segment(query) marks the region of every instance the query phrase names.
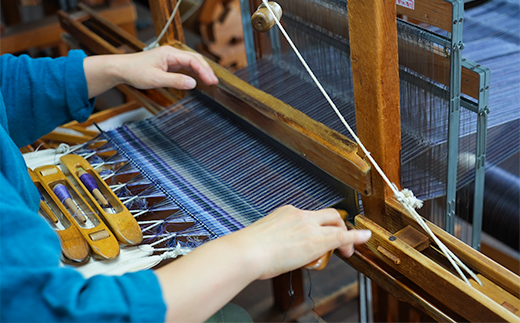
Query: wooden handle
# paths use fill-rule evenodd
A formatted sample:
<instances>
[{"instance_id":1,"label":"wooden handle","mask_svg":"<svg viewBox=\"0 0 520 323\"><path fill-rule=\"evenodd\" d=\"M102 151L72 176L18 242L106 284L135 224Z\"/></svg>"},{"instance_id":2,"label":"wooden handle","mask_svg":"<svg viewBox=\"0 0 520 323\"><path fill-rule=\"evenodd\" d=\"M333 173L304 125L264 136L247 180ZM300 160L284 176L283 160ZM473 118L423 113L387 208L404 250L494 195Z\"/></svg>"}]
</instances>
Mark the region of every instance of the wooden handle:
<instances>
[{"instance_id":1,"label":"wooden handle","mask_svg":"<svg viewBox=\"0 0 520 323\"><path fill-rule=\"evenodd\" d=\"M44 200L40 201L40 207L43 211L43 214L48 217L51 221L57 224L59 221L55 214L54 213L49 207L46 203Z\"/></svg>"},{"instance_id":2,"label":"wooden handle","mask_svg":"<svg viewBox=\"0 0 520 323\"><path fill-rule=\"evenodd\" d=\"M305 269L314 270L321 270L327 266L329 260L333 253L333 249L316 260L308 264L304 267ZM342 210L337 210L339 213L342 219L345 220L348 214L346 211Z\"/></svg>"},{"instance_id":3,"label":"wooden handle","mask_svg":"<svg viewBox=\"0 0 520 323\"><path fill-rule=\"evenodd\" d=\"M86 218L82 213L82 212L77 206L71 198L68 198L63 201L63 202L69 209L73 217L77 218L77 219L83 223L84 223L88 220Z\"/></svg>"},{"instance_id":4,"label":"wooden handle","mask_svg":"<svg viewBox=\"0 0 520 323\"><path fill-rule=\"evenodd\" d=\"M251 21L253 28L259 32L266 32L274 26L276 22L274 18L271 14L267 7L262 3L251 17ZM274 2L268 2L272 10L275 14L278 20L280 20L282 16L282 8L278 3Z\"/></svg>"}]
</instances>

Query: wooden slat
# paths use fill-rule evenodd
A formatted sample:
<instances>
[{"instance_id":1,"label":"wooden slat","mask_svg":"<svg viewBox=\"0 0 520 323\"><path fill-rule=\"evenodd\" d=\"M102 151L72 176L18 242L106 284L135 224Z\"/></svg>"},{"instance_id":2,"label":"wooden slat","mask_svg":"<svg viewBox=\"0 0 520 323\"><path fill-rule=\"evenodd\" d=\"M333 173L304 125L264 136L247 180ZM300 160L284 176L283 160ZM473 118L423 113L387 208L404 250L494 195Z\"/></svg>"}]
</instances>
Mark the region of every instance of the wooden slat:
<instances>
[{"instance_id":1,"label":"wooden slat","mask_svg":"<svg viewBox=\"0 0 520 323\"><path fill-rule=\"evenodd\" d=\"M128 33L120 28L117 28L116 24L105 18L104 16L100 15L94 10L87 6L82 3L79 3L78 6L81 10L89 14L91 19L95 21L104 26L109 26L112 33L115 36L122 42L130 46L135 51L140 51L147 45L136 38L136 37L129 33Z\"/></svg>"},{"instance_id":2,"label":"wooden slat","mask_svg":"<svg viewBox=\"0 0 520 323\"><path fill-rule=\"evenodd\" d=\"M71 16L61 10L58 15L62 27L76 39L85 47L93 53L98 54L119 54L123 52L112 45ZM177 98L164 89L142 90L137 90L123 84L116 87L124 93L131 96L136 100L140 101L149 110L154 113L176 102ZM145 44L140 43L132 36L126 33L119 32L117 37L123 37L121 45L129 43L134 44L131 46L140 46ZM101 27L106 28L110 33L118 27L99 18L97 13L91 12L91 16L96 16L96 21L101 24Z\"/></svg>"},{"instance_id":3,"label":"wooden slat","mask_svg":"<svg viewBox=\"0 0 520 323\"><path fill-rule=\"evenodd\" d=\"M200 80L197 87L232 112L267 134L290 149L294 151L341 182L364 194L371 194L371 174L369 165L357 154L357 145L341 134L310 118L306 115L268 94L257 89L234 75L214 62L207 60L219 79L219 84L215 86L205 86ZM185 50L191 50L182 43L176 42L172 46Z\"/></svg>"},{"instance_id":4,"label":"wooden slat","mask_svg":"<svg viewBox=\"0 0 520 323\"><path fill-rule=\"evenodd\" d=\"M464 243L430 222L426 222L435 235L458 257L471 268L472 268L492 281L502 288L518 298L520 298L520 278L510 271ZM406 211L394 198L387 202L387 217L392 219L387 228L390 232L395 232L408 225L414 226L418 230L424 233L424 230L409 216L404 215ZM394 216L397 214L401 214L401 216Z\"/></svg>"},{"instance_id":5,"label":"wooden slat","mask_svg":"<svg viewBox=\"0 0 520 323\"><path fill-rule=\"evenodd\" d=\"M344 136L313 120L279 100L259 90L238 78L214 62L208 61L220 80L219 86L206 87L199 81L198 88L206 92L231 111L265 132L289 148L298 153L322 169L328 169L327 173L363 194L371 194L370 175L370 167L357 154L357 146ZM96 53L120 53L114 47L80 23L72 20L64 13L60 13L60 19L66 30L88 48ZM192 50L180 42L173 42L175 47L185 50Z\"/></svg>"},{"instance_id":6,"label":"wooden slat","mask_svg":"<svg viewBox=\"0 0 520 323\"><path fill-rule=\"evenodd\" d=\"M379 258L365 245L359 245L352 256L348 258L343 257L338 253L335 254L369 278L376 284L400 300L408 303L423 311L439 322L453 322L462 321L462 317L442 307L442 304L438 304L427 295L423 295L421 289ZM350 229L355 227L348 224Z\"/></svg>"},{"instance_id":7,"label":"wooden slat","mask_svg":"<svg viewBox=\"0 0 520 323\"><path fill-rule=\"evenodd\" d=\"M379 255L388 265L393 263L377 251L378 246L383 247L401 260L400 264L391 266L398 271L448 307L470 321L475 322L518 322L518 317L476 289L468 285L448 271L419 252L393 236L393 234L382 228L364 216L358 215L355 219L357 229L368 229L372 231L372 237L366 244L375 254Z\"/></svg>"},{"instance_id":8,"label":"wooden slat","mask_svg":"<svg viewBox=\"0 0 520 323\"><path fill-rule=\"evenodd\" d=\"M395 3L391 1L369 0L350 0L348 4L348 12L351 56L355 104L356 110L356 123L357 133L361 141L390 180L400 187L401 153L401 133L400 124L398 58ZM387 220L384 214L386 197L393 196L392 191L386 185L380 175L373 172L372 183L372 196L362 198L365 212L372 219L384 227Z\"/></svg>"},{"instance_id":9,"label":"wooden slat","mask_svg":"<svg viewBox=\"0 0 520 323\"><path fill-rule=\"evenodd\" d=\"M129 102L122 105L105 110L97 112L93 114L84 122L80 123L76 121L72 121L66 124L62 125L62 127L74 129L77 127L86 128L90 126L95 122L98 123L106 120L110 118L129 111L136 109L141 106L134 101Z\"/></svg>"},{"instance_id":10,"label":"wooden slat","mask_svg":"<svg viewBox=\"0 0 520 323\"><path fill-rule=\"evenodd\" d=\"M451 33L453 21L452 23L453 10L452 5L450 2L443 0L415 0L415 8L414 10L397 5L397 14L404 15L415 20L435 26Z\"/></svg>"},{"instance_id":11,"label":"wooden slat","mask_svg":"<svg viewBox=\"0 0 520 323\"><path fill-rule=\"evenodd\" d=\"M55 45L61 41L60 36L63 32L56 16L49 16L35 22L8 27L2 35L1 40L0 53L16 53L34 47L46 47ZM124 24L129 22L133 23L136 19L135 7L132 2L129 4L117 7L112 7L100 10L100 15L118 25ZM76 19L86 14L80 13L72 15Z\"/></svg>"},{"instance_id":12,"label":"wooden slat","mask_svg":"<svg viewBox=\"0 0 520 323\"><path fill-rule=\"evenodd\" d=\"M403 44L399 46L399 63L404 66L439 83L446 85L450 85L450 58L439 52L435 52L423 60L416 59L419 57L424 57L425 53L417 48L416 46ZM479 99L479 74L474 71L464 67L462 69L461 92L474 98ZM411 56L411 60L407 58Z\"/></svg>"}]
</instances>

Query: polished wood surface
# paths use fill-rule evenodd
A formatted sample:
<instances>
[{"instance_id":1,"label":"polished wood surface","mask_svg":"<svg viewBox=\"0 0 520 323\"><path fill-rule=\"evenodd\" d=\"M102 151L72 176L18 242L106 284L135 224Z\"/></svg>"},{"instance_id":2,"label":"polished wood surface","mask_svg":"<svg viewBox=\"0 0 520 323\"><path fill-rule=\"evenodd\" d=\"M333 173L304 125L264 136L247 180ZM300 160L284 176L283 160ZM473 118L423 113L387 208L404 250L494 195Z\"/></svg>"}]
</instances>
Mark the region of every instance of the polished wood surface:
<instances>
[{"instance_id":1,"label":"polished wood surface","mask_svg":"<svg viewBox=\"0 0 520 323\"><path fill-rule=\"evenodd\" d=\"M86 160L81 156L73 154L61 156L60 161L68 171L69 176L71 176L82 189L84 194L88 197L88 201L93 206L104 221L110 228L112 232L120 243L128 245L137 245L141 243L143 239L142 231L136 220L124 205L108 186L105 182ZM79 167L95 179L103 196L114 211L110 212L105 209L87 188L80 178L78 172Z\"/></svg>"},{"instance_id":2,"label":"polished wood surface","mask_svg":"<svg viewBox=\"0 0 520 323\"><path fill-rule=\"evenodd\" d=\"M88 244L75 225L71 225L71 223L67 221L60 221L54 213L49 207L45 201L41 201L40 206L52 222L61 224L65 228L60 230L57 226L50 225L58 235L61 245L62 253L66 262L70 262L77 264L85 263L90 258L90 249ZM39 189L43 189L39 178L32 169L28 169L31 179Z\"/></svg>"},{"instance_id":3,"label":"polished wood surface","mask_svg":"<svg viewBox=\"0 0 520 323\"><path fill-rule=\"evenodd\" d=\"M177 3L177 0L154 0L149 2L152 16L157 37L161 33L172 13ZM171 24L168 28L166 34L159 40L159 44L162 45L171 42L175 40L185 43L185 39L180 16L180 11L178 10Z\"/></svg>"},{"instance_id":4,"label":"polished wood surface","mask_svg":"<svg viewBox=\"0 0 520 323\"><path fill-rule=\"evenodd\" d=\"M439 299L445 306L458 313L468 320L474 322L500 322L504 321L513 322L518 321L519 317L492 300L496 295L490 297L485 295L475 288L466 284L445 268L422 254L364 216L358 215L356 219L356 228L372 230L372 237L367 243L368 248L386 262L390 264L397 270L430 294ZM377 247L382 247L387 250L401 260L398 265L385 255L381 255Z\"/></svg>"},{"instance_id":5,"label":"polished wood surface","mask_svg":"<svg viewBox=\"0 0 520 323\"><path fill-rule=\"evenodd\" d=\"M438 27L446 31L451 32L453 23L451 20L453 8L452 4L450 2L443 0L414 0L415 4L415 8L411 9L397 4L397 14L403 15L421 22Z\"/></svg>"},{"instance_id":6,"label":"polished wood surface","mask_svg":"<svg viewBox=\"0 0 520 323\"><path fill-rule=\"evenodd\" d=\"M348 260L356 268L364 273L391 293L421 309L434 319L442 321L459 321L468 320L466 314L475 320L475 315L461 307L468 303L477 308L476 312L480 312L493 319L508 320L518 320L510 311L511 306L515 307L515 302L506 296L504 305L499 304L490 297L463 283L444 267L443 260L433 248L429 247L421 252L401 242L405 246L406 252L383 243L378 244L400 259L399 266L384 256L377 256L377 246L373 251L363 246L359 248L363 253L358 252ZM205 92L214 97L220 102L231 102L231 111L242 109L246 112L243 118L255 125L259 123L264 126L264 131L280 136L279 129L295 125L284 125L289 120L284 113L284 108L279 114L275 101L268 99L257 98L255 91L242 86L240 81L226 75L219 67L212 63L221 82L220 86L201 88ZM469 267L476 269L491 282L514 296L504 285L510 284L512 290L518 286L519 277L501 269L499 265L485 258L469 247L437 228L441 240L453 245L453 252L460 256L466 254L470 262ZM422 232L405 213L393 198L387 196L381 216L387 217L385 231L393 234L409 225ZM410 268L421 266L426 269L420 273L427 273L432 277L423 288L424 277L418 281L413 277L406 277L409 273L403 274L394 266ZM447 285L460 287L459 291L451 293L433 288ZM474 291L479 295L477 300L473 299L466 302L462 299L467 297L471 298ZM321 166L327 168L336 168L336 163L329 160L327 164ZM353 186L359 184L356 178L344 179ZM175 47L187 49L183 44L173 43ZM286 130L282 130L282 136L293 136ZM386 62L380 64L378 69L386 69ZM429 263L434 263L435 270L428 268ZM307 134L307 129L293 129ZM418 259L410 257L409 253L418 255ZM493 287L493 294L500 290ZM379 78L380 82L387 82L386 79ZM333 137L329 132L326 138ZM441 268L438 274L436 265ZM372 177L370 173L369 188ZM485 275L482 271L488 271ZM376 91L385 92L380 89ZM453 297L457 298L454 302Z\"/></svg>"},{"instance_id":7,"label":"polished wood surface","mask_svg":"<svg viewBox=\"0 0 520 323\"><path fill-rule=\"evenodd\" d=\"M61 172L57 166L53 165L48 165L39 167L33 170L38 177L42 186L67 218L79 231L85 240L90 246L94 256L103 259L112 259L119 255L120 248L116 239L101 219L97 215L94 211L75 189L66 176ZM94 227L86 228L76 221L75 217L63 206L54 193L51 186L57 183L62 183L70 190L74 192L75 197L79 199L79 203L86 209L88 216L95 219ZM109 234L106 238L99 240L93 240L90 235L101 231L105 231Z\"/></svg>"},{"instance_id":8,"label":"polished wood surface","mask_svg":"<svg viewBox=\"0 0 520 323\"><path fill-rule=\"evenodd\" d=\"M400 120L397 33L395 7L395 2L378 0L362 1L348 1L348 12L351 56L356 116L356 127L359 138L391 182L395 184L400 188L401 154L401 135ZM364 213L379 224L384 226L387 221L385 214L385 200L394 195L390 189L379 174L373 170L371 179L372 195L363 197Z\"/></svg>"}]
</instances>

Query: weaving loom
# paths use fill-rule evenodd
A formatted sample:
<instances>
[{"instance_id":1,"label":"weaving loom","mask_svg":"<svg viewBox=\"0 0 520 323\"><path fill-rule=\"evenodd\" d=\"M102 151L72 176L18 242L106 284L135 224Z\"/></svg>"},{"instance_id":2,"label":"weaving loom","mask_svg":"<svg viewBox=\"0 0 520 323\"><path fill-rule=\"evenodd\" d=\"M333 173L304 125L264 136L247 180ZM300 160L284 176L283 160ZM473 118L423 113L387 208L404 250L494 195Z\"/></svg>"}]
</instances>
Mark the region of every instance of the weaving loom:
<instances>
[{"instance_id":1,"label":"weaving loom","mask_svg":"<svg viewBox=\"0 0 520 323\"><path fill-rule=\"evenodd\" d=\"M104 135L109 142L107 150L117 149L118 154L110 158L114 165L129 161L128 166L113 170L115 176L122 173L141 173L126 185L131 186L141 180L153 183L156 196L167 196L169 203L180 210L173 218L190 226L186 234L181 234L189 244L228 233L245 225L280 205L291 203L304 208L318 208L335 204L347 197L352 212L356 212L355 194L347 190L337 189L301 168L294 162L272 149L223 113L205 95L223 104L228 103L228 109L262 129L267 128L274 137L317 165L325 168L329 174L364 194L370 194L375 186L363 160L347 157L351 149L346 140L332 132L326 132L332 148L342 143L345 153L332 152L325 156L316 156L300 141L302 137L284 138L288 133L298 135L291 129L294 113L287 117L284 110L276 110L275 104L288 104L337 131L343 132L327 109L321 109L322 101L305 76L296 65L293 56L273 47L273 55L263 58L237 74L241 78L281 100L277 101L265 96L255 97L257 92L214 67L221 81L218 88L200 88L204 94L197 93L181 101L153 119L128 126ZM445 190L446 167L426 169L429 181L413 178L413 174L424 174L423 161L417 157L423 155L435 160L445 149L447 123L444 112L435 115L426 113L414 114L413 109L427 105L426 110L449 105L449 88L405 70L406 78L401 76L401 103L404 119L402 123L403 181L418 184L420 196L439 197ZM309 12L321 12L325 7L334 18L322 22L330 28L306 27L298 17L291 19L290 6L283 4L288 19L284 22L293 33L310 64L315 60L316 71L345 117L354 121L352 90L350 75L349 44L341 33L331 33L331 29L339 27L330 22L346 17L344 2L332 1L319 4L309 0L319 8L300 6ZM475 290L468 290L454 281L456 288L447 293L449 311L456 311L454 319L478 320L479 315L502 320L516 320L498 306L485 304L484 298L466 299ZM496 273L486 259L472 267L514 295L506 301L516 303L515 278L498 268ZM437 320L450 320L446 315L431 307L431 298L419 298L408 290L398 296L425 310ZM88 39L89 32L80 24L62 16L68 31L79 40ZM413 43L426 43L420 39L421 33L402 21L399 25L401 38L411 37ZM475 251L461 247L452 239L435 230L456 252L479 258ZM94 47L98 53L117 52L109 43L97 43ZM387 213L396 216L403 211L393 201L386 201ZM438 118L440 132L422 127L431 124L431 118ZM384 285L388 278L372 273L371 278ZM467 309L483 306L491 308L490 312L471 311ZM137 49L141 45L129 40L126 45ZM440 47L430 43L423 46L438 51ZM355 265L363 256L356 255L350 262ZM92 15L95 24L108 25ZM460 174L462 185L471 181ZM395 223L391 223L387 230L394 232ZM467 303L461 309L459 296ZM436 279L452 280L440 274ZM182 44L170 42L174 46L185 48ZM514 281L509 288L503 282ZM394 221L410 223L405 218ZM466 150L474 151L475 143ZM417 115L425 118L417 123ZM302 128L310 132L322 130ZM306 48L305 43L318 45ZM428 49L421 54L428 57ZM235 97L237 102L226 102ZM346 163L337 163L342 157ZM320 15L313 15L313 19L319 19ZM336 58L323 61L323 57ZM410 95L419 92L422 96ZM403 36L407 32L412 36Z\"/></svg>"}]
</instances>

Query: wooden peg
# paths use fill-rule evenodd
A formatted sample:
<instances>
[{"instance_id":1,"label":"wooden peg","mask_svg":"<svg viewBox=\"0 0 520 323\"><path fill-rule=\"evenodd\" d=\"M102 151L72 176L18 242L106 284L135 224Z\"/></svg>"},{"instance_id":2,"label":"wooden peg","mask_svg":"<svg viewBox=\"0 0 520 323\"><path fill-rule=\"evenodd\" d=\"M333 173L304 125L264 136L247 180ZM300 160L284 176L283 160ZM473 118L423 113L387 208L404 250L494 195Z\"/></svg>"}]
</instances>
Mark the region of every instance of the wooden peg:
<instances>
[{"instance_id":1,"label":"wooden peg","mask_svg":"<svg viewBox=\"0 0 520 323\"><path fill-rule=\"evenodd\" d=\"M266 6L262 3L254 13L251 17L251 21L253 28L259 32L266 32L272 28L276 23L274 18ZM276 2L270 1L268 3L278 20L280 20L282 16L282 9L280 5Z\"/></svg>"}]
</instances>

